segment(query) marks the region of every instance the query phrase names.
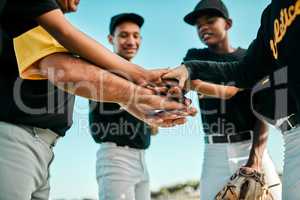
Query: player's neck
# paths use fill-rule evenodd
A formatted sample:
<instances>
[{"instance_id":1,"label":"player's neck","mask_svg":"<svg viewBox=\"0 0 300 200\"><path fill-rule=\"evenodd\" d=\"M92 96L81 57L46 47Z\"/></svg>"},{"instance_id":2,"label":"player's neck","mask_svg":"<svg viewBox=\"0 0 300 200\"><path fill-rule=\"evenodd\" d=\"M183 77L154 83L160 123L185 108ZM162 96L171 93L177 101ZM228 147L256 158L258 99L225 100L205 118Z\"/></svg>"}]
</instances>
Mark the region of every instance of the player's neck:
<instances>
[{"instance_id":1,"label":"player's neck","mask_svg":"<svg viewBox=\"0 0 300 200\"><path fill-rule=\"evenodd\" d=\"M217 43L219 44L208 46L208 49L213 52L220 54L225 54L232 53L237 50L235 49L237 48L234 48L230 45L229 40L230 39L225 39L224 41Z\"/></svg>"}]
</instances>

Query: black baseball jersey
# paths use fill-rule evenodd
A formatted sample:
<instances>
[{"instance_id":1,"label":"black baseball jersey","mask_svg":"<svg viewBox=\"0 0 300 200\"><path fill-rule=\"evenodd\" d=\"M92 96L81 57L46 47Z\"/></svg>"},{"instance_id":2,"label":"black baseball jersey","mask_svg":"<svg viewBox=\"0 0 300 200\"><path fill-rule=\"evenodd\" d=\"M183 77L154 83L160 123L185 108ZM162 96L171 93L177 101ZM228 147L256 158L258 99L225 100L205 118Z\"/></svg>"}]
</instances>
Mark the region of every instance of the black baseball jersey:
<instances>
[{"instance_id":1,"label":"black baseball jersey","mask_svg":"<svg viewBox=\"0 0 300 200\"><path fill-rule=\"evenodd\" d=\"M274 92L274 109L261 114L271 117L275 120L295 113L300 124L300 80L299 76L300 72L300 63L299 59L300 55L300 0L285 1L281 0L272 0L271 4L265 9L262 15L260 27L256 38L249 47L243 60L239 62L221 63L201 61L190 61L184 62L190 71L192 79L200 79L213 82L235 82L236 86L243 88L271 88ZM271 103L260 101L264 104L260 107L268 106ZM269 78L270 82L266 81Z\"/></svg>"}]
</instances>

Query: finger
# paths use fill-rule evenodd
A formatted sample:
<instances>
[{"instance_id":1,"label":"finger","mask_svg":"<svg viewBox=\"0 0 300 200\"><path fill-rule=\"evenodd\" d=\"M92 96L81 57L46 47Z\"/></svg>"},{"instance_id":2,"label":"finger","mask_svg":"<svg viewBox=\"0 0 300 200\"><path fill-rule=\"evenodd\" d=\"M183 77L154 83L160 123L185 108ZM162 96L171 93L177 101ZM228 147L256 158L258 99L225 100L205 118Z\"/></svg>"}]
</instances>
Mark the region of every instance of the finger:
<instances>
[{"instance_id":1,"label":"finger","mask_svg":"<svg viewBox=\"0 0 300 200\"><path fill-rule=\"evenodd\" d=\"M163 120L173 120L187 116L188 116L188 113L187 113L183 111L171 111L159 110L155 110L157 111L152 112L154 111L149 111L147 114L147 116L155 117L159 118Z\"/></svg>"},{"instance_id":2,"label":"finger","mask_svg":"<svg viewBox=\"0 0 300 200\"><path fill-rule=\"evenodd\" d=\"M184 96L183 95L182 89L180 87L176 86L173 87L168 90L168 92L167 97L172 99L176 99L177 101L180 100L182 101Z\"/></svg>"},{"instance_id":3,"label":"finger","mask_svg":"<svg viewBox=\"0 0 300 200\"><path fill-rule=\"evenodd\" d=\"M172 123L175 121L172 119L167 119L163 120L163 119L157 116L153 116L148 118L147 123L151 126L161 127L165 128L172 127L176 125L176 123Z\"/></svg>"},{"instance_id":4,"label":"finger","mask_svg":"<svg viewBox=\"0 0 300 200\"><path fill-rule=\"evenodd\" d=\"M165 94L168 92L168 88L164 86L149 86L151 85L147 86L147 88L153 90L151 91L155 91L153 92L158 95Z\"/></svg>"},{"instance_id":5,"label":"finger","mask_svg":"<svg viewBox=\"0 0 300 200\"><path fill-rule=\"evenodd\" d=\"M157 114L157 115L162 117L166 116L167 119L169 115L170 117L168 118L177 119L183 117L185 117L189 115L189 114L185 109L183 110L178 110L168 111L164 111L160 113Z\"/></svg>"},{"instance_id":6,"label":"finger","mask_svg":"<svg viewBox=\"0 0 300 200\"><path fill-rule=\"evenodd\" d=\"M165 120L165 121L160 123L160 125L159 123L160 127L167 128L173 127L177 125L173 123L173 120Z\"/></svg>"},{"instance_id":7,"label":"finger","mask_svg":"<svg viewBox=\"0 0 300 200\"><path fill-rule=\"evenodd\" d=\"M69 4L69 11L71 12L75 12L77 9L77 4L79 3L78 0L72 0Z\"/></svg>"},{"instance_id":8,"label":"finger","mask_svg":"<svg viewBox=\"0 0 300 200\"><path fill-rule=\"evenodd\" d=\"M168 73L169 71L170 73L170 69L168 68L165 68L161 69L153 70L154 72L161 75L162 76Z\"/></svg>"},{"instance_id":9,"label":"finger","mask_svg":"<svg viewBox=\"0 0 300 200\"><path fill-rule=\"evenodd\" d=\"M163 122L163 120L157 117L153 116L149 116L144 119L144 120L148 125L153 126L160 127L160 124L164 123Z\"/></svg>"},{"instance_id":10,"label":"finger","mask_svg":"<svg viewBox=\"0 0 300 200\"><path fill-rule=\"evenodd\" d=\"M187 112L190 116L196 116L197 112L198 112L197 109L192 107L193 108L189 108Z\"/></svg>"},{"instance_id":11,"label":"finger","mask_svg":"<svg viewBox=\"0 0 300 200\"><path fill-rule=\"evenodd\" d=\"M182 78L179 79L179 85L182 89L185 88L186 79L182 77Z\"/></svg>"},{"instance_id":12,"label":"finger","mask_svg":"<svg viewBox=\"0 0 300 200\"><path fill-rule=\"evenodd\" d=\"M71 6L73 2L73 0L67 0L68 4L67 5L67 12L70 12L71 10Z\"/></svg>"},{"instance_id":13,"label":"finger","mask_svg":"<svg viewBox=\"0 0 300 200\"><path fill-rule=\"evenodd\" d=\"M186 123L187 121L187 119L185 118L181 118L174 120L174 122L173 123L177 125L182 125Z\"/></svg>"},{"instance_id":14,"label":"finger","mask_svg":"<svg viewBox=\"0 0 300 200\"><path fill-rule=\"evenodd\" d=\"M162 81L162 76L163 76L169 72L171 70L167 69L159 69L155 70L152 70L152 74L154 75L154 79L151 80L154 81L156 83L161 83Z\"/></svg>"},{"instance_id":15,"label":"finger","mask_svg":"<svg viewBox=\"0 0 300 200\"><path fill-rule=\"evenodd\" d=\"M166 111L175 110L179 110L187 108L187 106L181 103L175 102L177 101L169 100L167 97L155 95L144 95L140 100L144 105L149 107L150 109L148 110L168 110Z\"/></svg>"},{"instance_id":16,"label":"finger","mask_svg":"<svg viewBox=\"0 0 300 200\"><path fill-rule=\"evenodd\" d=\"M163 80L168 79L174 79L178 81L179 81L178 76L178 74L176 70L172 70L162 76L162 79L165 79Z\"/></svg>"},{"instance_id":17,"label":"finger","mask_svg":"<svg viewBox=\"0 0 300 200\"><path fill-rule=\"evenodd\" d=\"M192 100L188 98L184 97L184 103L186 106L190 106L192 104Z\"/></svg>"},{"instance_id":18,"label":"finger","mask_svg":"<svg viewBox=\"0 0 300 200\"><path fill-rule=\"evenodd\" d=\"M174 115L176 115L176 117L173 117L174 119L177 118L191 116L195 116L197 113L197 109L193 107L189 108L181 110L167 111L166 113Z\"/></svg>"},{"instance_id":19,"label":"finger","mask_svg":"<svg viewBox=\"0 0 300 200\"><path fill-rule=\"evenodd\" d=\"M60 5L61 9L63 12L67 12L68 10L68 0L64 0L62 1L58 1L59 5Z\"/></svg>"},{"instance_id":20,"label":"finger","mask_svg":"<svg viewBox=\"0 0 300 200\"><path fill-rule=\"evenodd\" d=\"M200 94L198 95L199 99L204 99L205 97L205 95L204 94Z\"/></svg>"},{"instance_id":21,"label":"finger","mask_svg":"<svg viewBox=\"0 0 300 200\"><path fill-rule=\"evenodd\" d=\"M168 87L170 88L176 86L178 86L178 82L179 83L177 79L163 79L163 83Z\"/></svg>"},{"instance_id":22,"label":"finger","mask_svg":"<svg viewBox=\"0 0 300 200\"><path fill-rule=\"evenodd\" d=\"M162 102L160 106L160 109L163 109L169 111L175 110L179 110L186 109L187 107L187 106L183 104L172 100L173 101L169 100L166 100Z\"/></svg>"},{"instance_id":23,"label":"finger","mask_svg":"<svg viewBox=\"0 0 300 200\"><path fill-rule=\"evenodd\" d=\"M189 107L183 110L181 110L182 113L186 113L187 116L195 116L197 113L197 109L193 107Z\"/></svg>"},{"instance_id":24,"label":"finger","mask_svg":"<svg viewBox=\"0 0 300 200\"><path fill-rule=\"evenodd\" d=\"M160 126L165 128L177 126L175 125L181 125L187 122L186 118L177 118L179 119L171 120L164 120L164 121L160 123Z\"/></svg>"}]
</instances>

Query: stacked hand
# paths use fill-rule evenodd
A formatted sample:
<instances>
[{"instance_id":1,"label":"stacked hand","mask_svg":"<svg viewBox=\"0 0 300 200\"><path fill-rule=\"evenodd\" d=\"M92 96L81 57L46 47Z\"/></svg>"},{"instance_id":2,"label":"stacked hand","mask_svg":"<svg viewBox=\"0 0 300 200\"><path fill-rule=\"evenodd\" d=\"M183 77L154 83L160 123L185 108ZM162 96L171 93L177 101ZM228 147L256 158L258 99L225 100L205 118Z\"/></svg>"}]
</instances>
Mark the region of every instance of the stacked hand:
<instances>
[{"instance_id":1,"label":"stacked hand","mask_svg":"<svg viewBox=\"0 0 300 200\"><path fill-rule=\"evenodd\" d=\"M167 127L171 127L177 125L184 124L186 121L186 117L190 116L194 116L197 112L195 108L191 107L191 100L187 99L184 95L183 87L180 86L178 81L175 79L171 80L163 76L171 72L170 70L153 70L151 71L147 71L142 78L137 78L134 82L140 85L135 88L134 96L125 104L121 104L125 109L140 119L153 126Z\"/></svg>"}]
</instances>

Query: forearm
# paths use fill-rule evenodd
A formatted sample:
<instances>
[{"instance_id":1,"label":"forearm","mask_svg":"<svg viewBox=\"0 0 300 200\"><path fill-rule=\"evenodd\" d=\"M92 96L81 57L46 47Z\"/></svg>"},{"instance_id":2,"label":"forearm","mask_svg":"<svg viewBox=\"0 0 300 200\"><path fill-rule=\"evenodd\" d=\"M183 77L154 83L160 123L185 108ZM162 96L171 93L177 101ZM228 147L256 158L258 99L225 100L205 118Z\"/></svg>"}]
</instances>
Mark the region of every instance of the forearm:
<instances>
[{"instance_id":1,"label":"forearm","mask_svg":"<svg viewBox=\"0 0 300 200\"><path fill-rule=\"evenodd\" d=\"M228 99L235 95L239 90L240 89L233 86L220 85L206 82L204 81L198 80L194 80L192 81L191 82L191 88L195 91L204 95L213 97L218 98L224 99Z\"/></svg>"},{"instance_id":2,"label":"forearm","mask_svg":"<svg viewBox=\"0 0 300 200\"><path fill-rule=\"evenodd\" d=\"M191 60L193 61L188 61L184 62L184 64L187 68L189 72L189 78L192 80L200 79L201 80L216 83L222 83L227 84L231 82L232 86L234 82L235 86L237 84L236 82L239 78L239 73L238 75L237 67L239 66L239 62L217 62L207 61Z\"/></svg>"},{"instance_id":3,"label":"forearm","mask_svg":"<svg viewBox=\"0 0 300 200\"><path fill-rule=\"evenodd\" d=\"M184 64L188 69L191 80L199 79L205 81L216 83L220 83L233 85L239 88L250 88L254 86L256 82L260 80L265 76L272 72L272 64L268 51L264 51L265 46L263 41L261 40L262 34L263 33L259 32L258 38L253 41L249 47L243 60L238 62L221 62L201 61L193 60L184 62Z\"/></svg>"},{"instance_id":4,"label":"forearm","mask_svg":"<svg viewBox=\"0 0 300 200\"><path fill-rule=\"evenodd\" d=\"M267 145L268 133L268 128L266 124L264 122L257 120L254 131L253 132L253 140L251 149L248 161L246 165L247 167L251 167L260 170L262 166L262 163L263 155L265 151Z\"/></svg>"},{"instance_id":5,"label":"forearm","mask_svg":"<svg viewBox=\"0 0 300 200\"><path fill-rule=\"evenodd\" d=\"M41 16L37 19L39 24L46 30L61 44L70 51L75 53L88 60L94 64L124 77L132 80L134 76L142 76L145 70L142 68L130 62L129 62L113 53L97 42L84 34L67 21L60 10L54 10ZM56 20L51 20L54 18Z\"/></svg>"},{"instance_id":6,"label":"forearm","mask_svg":"<svg viewBox=\"0 0 300 200\"><path fill-rule=\"evenodd\" d=\"M102 69L97 67L94 65L81 59L75 58L71 55L62 53L59 53L48 56L40 61L39 65L42 75L46 76L53 84L62 89L70 93L90 99L97 101L106 102L124 103L129 101L131 94L133 94L136 87L133 83L128 82L128 81Z\"/></svg>"}]
</instances>

